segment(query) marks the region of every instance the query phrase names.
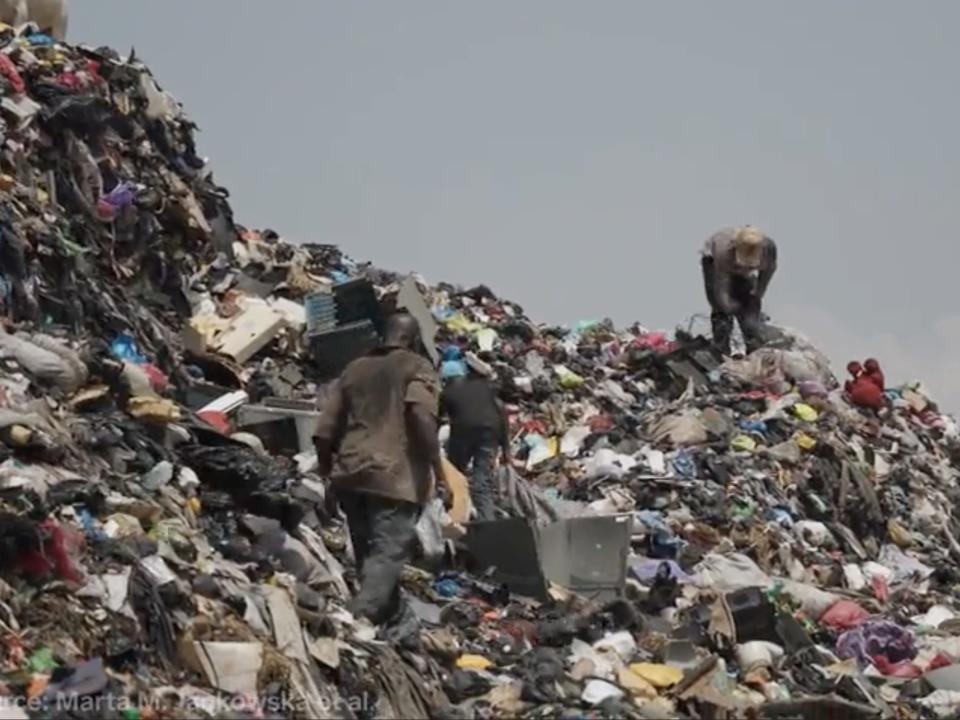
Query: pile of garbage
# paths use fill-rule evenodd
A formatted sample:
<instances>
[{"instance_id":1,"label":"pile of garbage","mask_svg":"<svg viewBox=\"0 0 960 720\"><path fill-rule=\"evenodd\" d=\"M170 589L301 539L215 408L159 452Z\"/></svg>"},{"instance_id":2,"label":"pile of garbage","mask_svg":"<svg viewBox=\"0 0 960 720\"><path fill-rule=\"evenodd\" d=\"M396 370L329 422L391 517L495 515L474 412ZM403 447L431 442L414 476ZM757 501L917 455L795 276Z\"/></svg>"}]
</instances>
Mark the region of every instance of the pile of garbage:
<instances>
[{"instance_id":1,"label":"pile of garbage","mask_svg":"<svg viewBox=\"0 0 960 720\"><path fill-rule=\"evenodd\" d=\"M274 232L242 229L194 142L194 125L136 57L59 42L29 27L1 28L0 290L6 321L0 339L0 702L3 717L614 717L953 717L960 709L960 525L956 522L958 427L917 385L874 390L875 370L852 369L855 379L842 388L822 355L801 337L785 331L749 357L723 358L698 333L616 329L608 320L559 329L538 325L485 287L434 286L354 262L330 245L288 245ZM421 521L422 556L404 575L404 589L421 625L414 641L394 647L345 610L354 580L348 535L316 469L311 437L327 384L352 359L376 344L386 315L400 307L420 318L424 350L436 363L453 346L485 363L509 409L516 468L501 468L500 520L481 523L433 504Z\"/></svg>"}]
</instances>

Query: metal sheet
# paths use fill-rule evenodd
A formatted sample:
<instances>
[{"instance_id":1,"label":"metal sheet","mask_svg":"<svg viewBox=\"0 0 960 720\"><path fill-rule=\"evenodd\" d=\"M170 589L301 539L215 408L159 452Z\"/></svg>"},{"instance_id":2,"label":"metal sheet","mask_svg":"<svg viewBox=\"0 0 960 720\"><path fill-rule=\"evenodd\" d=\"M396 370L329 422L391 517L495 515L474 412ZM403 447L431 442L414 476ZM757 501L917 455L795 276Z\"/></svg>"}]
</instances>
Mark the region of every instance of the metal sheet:
<instances>
[{"instance_id":1,"label":"metal sheet","mask_svg":"<svg viewBox=\"0 0 960 720\"><path fill-rule=\"evenodd\" d=\"M547 587L540 562L535 531L525 518L512 518L505 520L471 523L466 538L467 547L477 562L481 573L493 569L492 577L498 582L506 584L511 591L541 599L547 599Z\"/></svg>"},{"instance_id":2,"label":"metal sheet","mask_svg":"<svg viewBox=\"0 0 960 720\"><path fill-rule=\"evenodd\" d=\"M546 598L547 582L554 583L578 593L600 598L612 598L619 595L625 582L627 558L630 540L630 515L571 518L536 529L525 518L512 518L508 520L474 523L469 526L466 544L482 569L493 569L492 578L507 585L514 592L538 598Z\"/></svg>"},{"instance_id":3,"label":"metal sheet","mask_svg":"<svg viewBox=\"0 0 960 720\"><path fill-rule=\"evenodd\" d=\"M404 281L397 295L396 302L396 308L404 310L417 319L420 326L421 336L424 348L435 366L439 361L439 356L435 342L438 327L432 313L419 290L416 282L412 276Z\"/></svg>"},{"instance_id":4,"label":"metal sheet","mask_svg":"<svg viewBox=\"0 0 960 720\"><path fill-rule=\"evenodd\" d=\"M615 516L583 517L559 521L542 528L539 532L541 559L545 577L549 580L582 594L601 597L616 597L625 583L626 564L630 541L630 515Z\"/></svg>"}]
</instances>

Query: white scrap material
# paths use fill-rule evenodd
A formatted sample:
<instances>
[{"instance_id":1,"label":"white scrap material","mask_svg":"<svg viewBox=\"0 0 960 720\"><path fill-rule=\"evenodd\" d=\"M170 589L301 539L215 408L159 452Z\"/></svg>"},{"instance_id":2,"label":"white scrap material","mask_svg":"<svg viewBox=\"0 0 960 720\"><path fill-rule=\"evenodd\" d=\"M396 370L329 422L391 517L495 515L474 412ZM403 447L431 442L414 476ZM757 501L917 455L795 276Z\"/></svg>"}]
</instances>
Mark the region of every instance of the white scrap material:
<instances>
[{"instance_id":1,"label":"white scrap material","mask_svg":"<svg viewBox=\"0 0 960 720\"><path fill-rule=\"evenodd\" d=\"M152 555L142 559L141 563L144 568L158 586L162 586L177 580L177 576L169 567L160 555Z\"/></svg>"},{"instance_id":2,"label":"white scrap material","mask_svg":"<svg viewBox=\"0 0 960 720\"><path fill-rule=\"evenodd\" d=\"M855 592L862 590L867 586L867 582L859 566L855 564L845 564L843 570L847 588Z\"/></svg>"},{"instance_id":3,"label":"white scrap material","mask_svg":"<svg viewBox=\"0 0 960 720\"><path fill-rule=\"evenodd\" d=\"M213 687L228 693L241 693L255 697L257 693L257 678L262 665L263 648L261 643L226 642L194 642L194 650L209 684Z\"/></svg>"},{"instance_id":4,"label":"white scrap material","mask_svg":"<svg viewBox=\"0 0 960 720\"><path fill-rule=\"evenodd\" d=\"M101 575L100 577L106 589L107 597L106 604L109 610L113 612L120 612L124 607L127 601L131 568L127 567L122 573Z\"/></svg>"},{"instance_id":5,"label":"white scrap material","mask_svg":"<svg viewBox=\"0 0 960 720\"><path fill-rule=\"evenodd\" d=\"M618 699L624 697L624 692L616 686L603 680L592 680L588 682L581 695L581 700L590 705L597 706L609 699Z\"/></svg>"},{"instance_id":6,"label":"white scrap material","mask_svg":"<svg viewBox=\"0 0 960 720\"><path fill-rule=\"evenodd\" d=\"M215 412L228 413L236 409L249 402L249 396L247 391L239 390L225 394L212 401L198 411L198 413L209 412Z\"/></svg>"},{"instance_id":7,"label":"white scrap material","mask_svg":"<svg viewBox=\"0 0 960 720\"><path fill-rule=\"evenodd\" d=\"M912 617L912 622L918 625L937 628L945 622L953 619L957 616L949 607L942 605L933 605L925 614Z\"/></svg>"},{"instance_id":8,"label":"white scrap material","mask_svg":"<svg viewBox=\"0 0 960 720\"><path fill-rule=\"evenodd\" d=\"M566 431L562 439L560 448L561 453L567 457L574 458L580 454L583 444L586 439L591 433L590 427L585 426L575 426Z\"/></svg>"}]
</instances>

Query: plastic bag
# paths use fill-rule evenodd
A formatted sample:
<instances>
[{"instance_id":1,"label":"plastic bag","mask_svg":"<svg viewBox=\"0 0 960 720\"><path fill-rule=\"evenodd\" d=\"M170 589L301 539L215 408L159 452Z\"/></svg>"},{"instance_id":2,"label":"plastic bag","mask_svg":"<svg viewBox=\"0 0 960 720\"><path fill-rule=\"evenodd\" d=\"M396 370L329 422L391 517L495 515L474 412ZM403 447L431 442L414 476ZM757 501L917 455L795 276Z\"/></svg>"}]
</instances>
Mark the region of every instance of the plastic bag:
<instances>
[{"instance_id":1,"label":"plastic bag","mask_svg":"<svg viewBox=\"0 0 960 720\"><path fill-rule=\"evenodd\" d=\"M450 520L444 508L443 502L439 499L435 498L424 507L416 527L416 533L422 549L424 557L427 561L435 561L443 558L446 545L443 535L443 528L449 524Z\"/></svg>"}]
</instances>

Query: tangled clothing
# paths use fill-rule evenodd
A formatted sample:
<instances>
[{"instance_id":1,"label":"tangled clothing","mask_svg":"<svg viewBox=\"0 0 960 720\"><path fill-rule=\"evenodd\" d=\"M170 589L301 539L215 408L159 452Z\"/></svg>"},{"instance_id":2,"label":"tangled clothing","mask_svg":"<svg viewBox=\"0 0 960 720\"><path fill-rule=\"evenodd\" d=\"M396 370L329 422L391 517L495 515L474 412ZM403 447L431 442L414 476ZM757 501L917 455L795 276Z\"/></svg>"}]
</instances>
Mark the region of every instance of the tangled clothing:
<instances>
[{"instance_id":1,"label":"tangled clothing","mask_svg":"<svg viewBox=\"0 0 960 720\"><path fill-rule=\"evenodd\" d=\"M330 441L335 457L332 480L336 489L370 493L395 500L421 505L428 500L432 492L431 459L417 452L408 432L407 411L409 405L420 405L436 417L438 407L436 374L428 361L420 355L399 347L382 347L351 363L331 389L315 435Z\"/></svg>"},{"instance_id":2,"label":"tangled clothing","mask_svg":"<svg viewBox=\"0 0 960 720\"><path fill-rule=\"evenodd\" d=\"M416 527L422 508L414 503L395 500L363 492L342 491L338 493L338 500L347 518L360 584L359 592L352 602L351 610L355 615L366 617L375 624L388 623L402 615L404 609L399 584L404 565L412 558L416 535Z\"/></svg>"},{"instance_id":3,"label":"tangled clothing","mask_svg":"<svg viewBox=\"0 0 960 720\"><path fill-rule=\"evenodd\" d=\"M885 391L886 387L884 374L878 363L875 359L868 359L864 365L865 374L879 387L881 391Z\"/></svg>"},{"instance_id":4,"label":"tangled clothing","mask_svg":"<svg viewBox=\"0 0 960 720\"><path fill-rule=\"evenodd\" d=\"M882 371L876 361L867 361L867 370L856 362L851 362L847 368L853 379L845 382L845 390L850 400L855 406L878 411L884 409L887 403L884 391L884 377Z\"/></svg>"},{"instance_id":5,"label":"tangled clothing","mask_svg":"<svg viewBox=\"0 0 960 720\"><path fill-rule=\"evenodd\" d=\"M40 334L19 334L13 335L0 330L0 355L12 357L34 378L39 382L54 385L66 393L72 393L84 384L88 378L88 370L79 355L52 337Z\"/></svg>"}]
</instances>

